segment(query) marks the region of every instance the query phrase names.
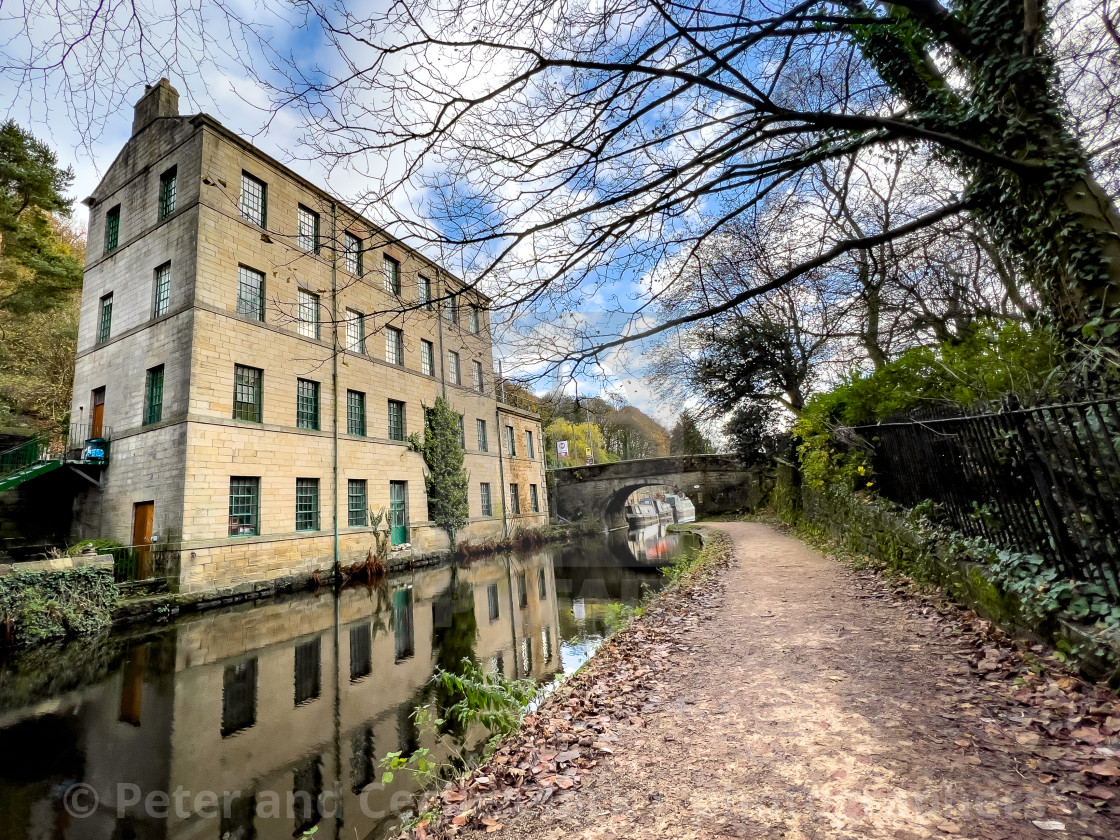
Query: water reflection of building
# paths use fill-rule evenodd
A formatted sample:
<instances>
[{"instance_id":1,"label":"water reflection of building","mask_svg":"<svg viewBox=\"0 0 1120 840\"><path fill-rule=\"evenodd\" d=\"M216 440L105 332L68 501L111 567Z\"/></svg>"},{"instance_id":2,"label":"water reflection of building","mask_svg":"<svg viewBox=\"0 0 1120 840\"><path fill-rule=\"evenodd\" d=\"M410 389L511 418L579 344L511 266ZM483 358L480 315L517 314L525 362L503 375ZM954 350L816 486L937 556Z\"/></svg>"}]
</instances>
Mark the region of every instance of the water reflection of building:
<instances>
[{"instance_id":1,"label":"water reflection of building","mask_svg":"<svg viewBox=\"0 0 1120 840\"><path fill-rule=\"evenodd\" d=\"M317 822L317 837L366 837L378 827L376 813L407 800L408 774L401 774L384 790L377 788L378 760L388 752L436 746L418 732L410 712L425 699L433 667L453 665L465 654L510 676L546 680L559 671L557 589L549 550L517 556L475 560L466 568L430 568L392 577L385 588L299 597L188 618L152 640L133 647L107 678L40 703L0 712L0 753L14 756L49 744L51 755L16 768L11 761L0 772L0 836L22 838L286 838ZM62 793L77 781L91 785L102 801L95 815L77 820L62 809ZM338 790L338 816L304 820L286 814L290 802L298 806ZM177 812L172 798L166 820L144 813L146 796L185 791L187 813ZM225 815L208 818L193 808L197 794L210 790L220 798L233 791Z\"/></svg>"}]
</instances>

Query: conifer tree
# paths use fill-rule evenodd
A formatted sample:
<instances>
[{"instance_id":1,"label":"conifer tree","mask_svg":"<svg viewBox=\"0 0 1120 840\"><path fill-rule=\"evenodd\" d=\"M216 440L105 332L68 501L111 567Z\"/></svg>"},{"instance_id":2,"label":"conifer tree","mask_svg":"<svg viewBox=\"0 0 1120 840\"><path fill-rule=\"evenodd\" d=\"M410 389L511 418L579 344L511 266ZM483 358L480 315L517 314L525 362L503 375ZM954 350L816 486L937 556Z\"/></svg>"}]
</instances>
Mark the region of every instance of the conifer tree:
<instances>
[{"instance_id":1,"label":"conifer tree","mask_svg":"<svg viewBox=\"0 0 1120 840\"><path fill-rule=\"evenodd\" d=\"M468 478L464 468L464 451L460 441L460 418L444 397L439 396L432 408L425 407L424 439L420 449L427 467L425 478L429 518L448 533L452 549L456 544L456 533L466 525L469 515L468 490Z\"/></svg>"}]
</instances>

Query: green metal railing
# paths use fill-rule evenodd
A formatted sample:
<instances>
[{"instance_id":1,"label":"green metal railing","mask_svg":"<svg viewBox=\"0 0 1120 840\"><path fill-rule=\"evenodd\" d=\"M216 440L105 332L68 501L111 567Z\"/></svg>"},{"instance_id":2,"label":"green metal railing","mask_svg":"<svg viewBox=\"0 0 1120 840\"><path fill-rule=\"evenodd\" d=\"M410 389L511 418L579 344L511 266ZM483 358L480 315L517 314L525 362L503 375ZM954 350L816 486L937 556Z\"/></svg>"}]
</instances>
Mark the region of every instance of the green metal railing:
<instances>
[{"instance_id":1,"label":"green metal railing","mask_svg":"<svg viewBox=\"0 0 1120 840\"><path fill-rule=\"evenodd\" d=\"M42 459L44 450L49 442L38 436L34 436L25 442L0 453L0 476L4 476L30 466Z\"/></svg>"}]
</instances>

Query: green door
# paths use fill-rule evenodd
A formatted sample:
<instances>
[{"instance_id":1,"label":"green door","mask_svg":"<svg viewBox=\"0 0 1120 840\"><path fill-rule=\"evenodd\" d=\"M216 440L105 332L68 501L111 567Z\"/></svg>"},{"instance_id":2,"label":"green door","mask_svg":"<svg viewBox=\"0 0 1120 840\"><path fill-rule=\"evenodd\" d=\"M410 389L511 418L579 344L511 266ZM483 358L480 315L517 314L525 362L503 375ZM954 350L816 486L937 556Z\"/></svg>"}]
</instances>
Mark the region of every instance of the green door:
<instances>
[{"instance_id":1,"label":"green door","mask_svg":"<svg viewBox=\"0 0 1120 840\"><path fill-rule=\"evenodd\" d=\"M407 543L407 526L406 493L407 482L401 481L390 481L390 490L389 522L391 530L391 544L395 546Z\"/></svg>"}]
</instances>

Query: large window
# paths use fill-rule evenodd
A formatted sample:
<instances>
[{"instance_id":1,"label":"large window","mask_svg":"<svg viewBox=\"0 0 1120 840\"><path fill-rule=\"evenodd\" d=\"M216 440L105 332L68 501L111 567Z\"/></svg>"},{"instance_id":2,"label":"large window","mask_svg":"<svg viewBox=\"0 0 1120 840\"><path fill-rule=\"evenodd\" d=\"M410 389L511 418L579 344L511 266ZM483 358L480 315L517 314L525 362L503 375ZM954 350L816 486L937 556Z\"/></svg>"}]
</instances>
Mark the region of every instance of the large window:
<instances>
[{"instance_id":1,"label":"large window","mask_svg":"<svg viewBox=\"0 0 1120 840\"><path fill-rule=\"evenodd\" d=\"M454 324L458 324L459 313L458 302L455 297L449 297L445 300L444 309L444 318Z\"/></svg>"},{"instance_id":2,"label":"large window","mask_svg":"<svg viewBox=\"0 0 1120 840\"><path fill-rule=\"evenodd\" d=\"M483 372L483 367L480 361L475 360L472 364L473 370L473 382L475 390L480 394L484 393L485 387Z\"/></svg>"},{"instance_id":3,"label":"large window","mask_svg":"<svg viewBox=\"0 0 1120 840\"><path fill-rule=\"evenodd\" d=\"M478 451L483 452L488 452L488 442L486 421L482 419L476 419L476 431L478 446Z\"/></svg>"},{"instance_id":4,"label":"large window","mask_svg":"<svg viewBox=\"0 0 1120 840\"><path fill-rule=\"evenodd\" d=\"M265 227L267 220L267 187L265 183L243 171L241 183L240 210L244 219L261 227Z\"/></svg>"},{"instance_id":5,"label":"large window","mask_svg":"<svg viewBox=\"0 0 1120 840\"><path fill-rule=\"evenodd\" d=\"M451 383L455 385L461 385L461 374L460 357L457 351L448 351L448 373Z\"/></svg>"},{"instance_id":6,"label":"large window","mask_svg":"<svg viewBox=\"0 0 1120 840\"><path fill-rule=\"evenodd\" d=\"M320 338L319 296L301 288L298 293L297 330L300 335L316 339Z\"/></svg>"},{"instance_id":7,"label":"large window","mask_svg":"<svg viewBox=\"0 0 1120 840\"><path fill-rule=\"evenodd\" d=\"M421 372L426 375L430 376L434 376L434 348L432 342L425 340L421 340Z\"/></svg>"},{"instance_id":8,"label":"large window","mask_svg":"<svg viewBox=\"0 0 1120 840\"><path fill-rule=\"evenodd\" d=\"M470 329L472 333L478 334L481 330L481 323L480 310L478 306L472 304L470 307Z\"/></svg>"},{"instance_id":9,"label":"large window","mask_svg":"<svg viewBox=\"0 0 1120 840\"><path fill-rule=\"evenodd\" d=\"M514 515L520 515L521 511L519 491L519 483L512 483L509 485L510 499L510 512Z\"/></svg>"},{"instance_id":10,"label":"large window","mask_svg":"<svg viewBox=\"0 0 1120 840\"><path fill-rule=\"evenodd\" d=\"M146 425L157 423L162 419L162 409L164 382L164 366L160 365L147 371L145 390L145 406L143 422Z\"/></svg>"},{"instance_id":11,"label":"large window","mask_svg":"<svg viewBox=\"0 0 1120 840\"><path fill-rule=\"evenodd\" d=\"M366 350L365 346L364 317L363 313L352 309L347 309L345 317L346 329L347 349L352 352L365 354Z\"/></svg>"},{"instance_id":12,"label":"large window","mask_svg":"<svg viewBox=\"0 0 1120 840\"><path fill-rule=\"evenodd\" d=\"M173 167L162 173L160 180L158 211L158 217L161 221L174 212L176 204L177 174L177 168Z\"/></svg>"},{"instance_id":13,"label":"large window","mask_svg":"<svg viewBox=\"0 0 1120 840\"><path fill-rule=\"evenodd\" d=\"M154 278L153 317L157 318L167 313L169 306L169 301L171 270L171 263L167 262L155 269Z\"/></svg>"},{"instance_id":14,"label":"large window","mask_svg":"<svg viewBox=\"0 0 1120 840\"><path fill-rule=\"evenodd\" d=\"M318 382L304 379L297 379L297 406L296 419L298 428L317 430L321 427L319 419L320 413L320 387Z\"/></svg>"},{"instance_id":15,"label":"large window","mask_svg":"<svg viewBox=\"0 0 1120 840\"><path fill-rule=\"evenodd\" d=\"M365 393L348 389L347 394L347 433L356 436L366 436L366 406Z\"/></svg>"},{"instance_id":16,"label":"large window","mask_svg":"<svg viewBox=\"0 0 1120 840\"><path fill-rule=\"evenodd\" d=\"M299 247L309 252L318 254L320 245L320 219L319 214L300 204L297 208L297 240Z\"/></svg>"},{"instance_id":17,"label":"large window","mask_svg":"<svg viewBox=\"0 0 1120 840\"><path fill-rule=\"evenodd\" d=\"M344 237L344 265L347 271L359 277L363 272L363 243L361 238L349 232L345 232Z\"/></svg>"},{"instance_id":18,"label":"large window","mask_svg":"<svg viewBox=\"0 0 1120 840\"><path fill-rule=\"evenodd\" d=\"M418 282L418 301L422 304L424 309L430 310L432 307L432 300L433 296L431 279L420 275Z\"/></svg>"},{"instance_id":19,"label":"large window","mask_svg":"<svg viewBox=\"0 0 1120 840\"><path fill-rule=\"evenodd\" d=\"M105 253L110 253L118 247L121 209L120 205L117 205L107 211L105 218Z\"/></svg>"},{"instance_id":20,"label":"large window","mask_svg":"<svg viewBox=\"0 0 1120 840\"><path fill-rule=\"evenodd\" d=\"M259 535L259 491L260 481L259 477L231 477L230 482L229 511L229 536Z\"/></svg>"},{"instance_id":21,"label":"large window","mask_svg":"<svg viewBox=\"0 0 1120 840\"><path fill-rule=\"evenodd\" d=\"M485 517L489 517L493 516L493 512L491 490L491 484L483 481L480 485L481 511L481 515Z\"/></svg>"},{"instance_id":22,"label":"large window","mask_svg":"<svg viewBox=\"0 0 1120 840\"><path fill-rule=\"evenodd\" d=\"M458 437L460 448L465 450L465 430L464 417L460 414L458 417Z\"/></svg>"},{"instance_id":23,"label":"large window","mask_svg":"<svg viewBox=\"0 0 1120 840\"><path fill-rule=\"evenodd\" d=\"M295 530L300 531L310 531L319 530L319 478L296 478L296 507Z\"/></svg>"},{"instance_id":24,"label":"large window","mask_svg":"<svg viewBox=\"0 0 1120 840\"><path fill-rule=\"evenodd\" d=\"M526 448L526 456L530 459L535 459L535 453L534 436L532 430L525 430Z\"/></svg>"},{"instance_id":25,"label":"large window","mask_svg":"<svg viewBox=\"0 0 1120 840\"><path fill-rule=\"evenodd\" d=\"M386 343L386 361L393 365L404 366L404 355L403 332L399 329L392 327L386 327L385 339Z\"/></svg>"},{"instance_id":26,"label":"large window","mask_svg":"<svg viewBox=\"0 0 1120 840\"><path fill-rule=\"evenodd\" d=\"M396 260L388 256L383 256L384 286L386 291L398 296L401 294L401 284L400 263Z\"/></svg>"},{"instance_id":27,"label":"large window","mask_svg":"<svg viewBox=\"0 0 1120 840\"><path fill-rule=\"evenodd\" d=\"M530 494L530 501L531 511L534 513L539 513L540 511L538 488L536 484L529 484Z\"/></svg>"},{"instance_id":28,"label":"large window","mask_svg":"<svg viewBox=\"0 0 1120 840\"><path fill-rule=\"evenodd\" d=\"M368 515L367 481L363 479L349 479L348 484L348 527L365 527L369 524Z\"/></svg>"},{"instance_id":29,"label":"large window","mask_svg":"<svg viewBox=\"0 0 1120 840\"><path fill-rule=\"evenodd\" d=\"M265 277L264 273L244 266L239 266L238 273L237 314L259 321L264 321L264 291Z\"/></svg>"},{"instance_id":30,"label":"large window","mask_svg":"<svg viewBox=\"0 0 1120 840\"><path fill-rule=\"evenodd\" d=\"M516 457L517 453L516 446L515 428L511 425L507 425L506 428L507 455L511 457Z\"/></svg>"},{"instance_id":31,"label":"large window","mask_svg":"<svg viewBox=\"0 0 1120 840\"><path fill-rule=\"evenodd\" d=\"M257 422L262 422L262 388L263 370L240 365L235 365L235 378L233 419Z\"/></svg>"},{"instance_id":32,"label":"large window","mask_svg":"<svg viewBox=\"0 0 1120 840\"><path fill-rule=\"evenodd\" d=\"M235 733L252 727L255 723L257 691L257 659L253 658L246 661L226 666L224 670L223 681L221 736L225 738Z\"/></svg>"},{"instance_id":33,"label":"large window","mask_svg":"<svg viewBox=\"0 0 1120 840\"><path fill-rule=\"evenodd\" d=\"M113 294L111 293L101 297L100 302L97 341L98 344L104 343L110 338L111 332L112 313L113 305Z\"/></svg>"},{"instance_id":34,"label":"large window","mask_svg":"<svg viewBox=\"0 0 1120 840\"><path fill-rule=\"evenodd\" d=\"M400 401L392 400L388 400L388 435L391 440L400 441L405 440L405 403Z\"/></svg>"},{"instance_id":35,"label":"large window","mask_svg":"<svg viewBox=\"0 0 1120 840\"><path fill-rule=\"evenodd\" d=\"M294 705L298 706L311 701L319 697L321 692L321 638L315 639L296 645L294 651Z\"/></svg>"}]
</instances>

